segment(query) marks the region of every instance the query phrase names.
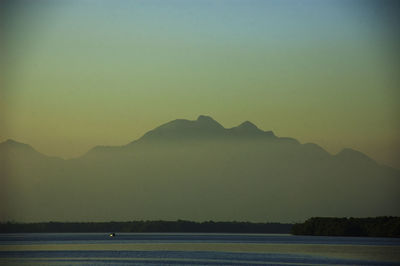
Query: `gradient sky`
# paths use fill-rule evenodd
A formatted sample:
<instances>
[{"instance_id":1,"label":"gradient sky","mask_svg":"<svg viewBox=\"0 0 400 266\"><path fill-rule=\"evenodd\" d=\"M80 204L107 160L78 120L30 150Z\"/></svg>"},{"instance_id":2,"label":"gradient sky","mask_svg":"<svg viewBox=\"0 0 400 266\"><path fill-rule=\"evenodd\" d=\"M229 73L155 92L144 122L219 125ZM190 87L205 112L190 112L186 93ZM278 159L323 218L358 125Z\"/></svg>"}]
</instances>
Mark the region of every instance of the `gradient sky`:
<instances>
[{"instance_id":1,"label":"gradient sky","mask_svg":"<svg viewBox=\"0 0 400 266\"><path fill-rule=\"evenodd\" d=\"M379 162L394 166L400 164L399 74L399 58L396 50L398 42L398 5L391 1L251 1L220 0L214 1L73 1L19 1L1 5L1 26L2 36L1 59L2 86L0 97L0 141L10 138L30 144L42 153L68 158L81 155L95 145L122 145L138 138L150 129L176 118L196 119L199 114L209 115L227 127L235 126L245 120L250 120L263 130L273 130L277 136L291 136L302 142L315 142L334 154L346 146L362 151Z\"/></svg>"}]
</instances>

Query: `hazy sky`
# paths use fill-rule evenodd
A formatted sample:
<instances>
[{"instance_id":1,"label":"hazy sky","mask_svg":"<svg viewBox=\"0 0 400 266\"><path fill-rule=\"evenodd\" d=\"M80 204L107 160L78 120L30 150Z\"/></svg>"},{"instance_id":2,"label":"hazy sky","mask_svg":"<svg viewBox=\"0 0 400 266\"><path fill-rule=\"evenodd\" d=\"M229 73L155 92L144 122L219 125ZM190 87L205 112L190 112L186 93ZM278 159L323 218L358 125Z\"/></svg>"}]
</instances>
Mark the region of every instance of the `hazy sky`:
<instances>
[{"instance_id":1,"label":"hazy sky","mask_svg":"<svg viewBox=\"0 0 400 266\"><path fill-rule=\"evenodd\" d=\"M95 145L121 145L138 138L149 130L165 122L178 118L196 119L199 114L210 115L226 127L231 127L249 119L264 130L273 130L277 136L291 136L302 142L315 142L334 154L346 146L357 149L379 161L394 166L400 163L399 60L396 49L398 42L398 5L390 1L237 1L233 0L197 1L20 1L1 4L1 48L0 141L10 138L29 144L45 154L68 158L81 155Z\"/></svg>"}]
</instances>

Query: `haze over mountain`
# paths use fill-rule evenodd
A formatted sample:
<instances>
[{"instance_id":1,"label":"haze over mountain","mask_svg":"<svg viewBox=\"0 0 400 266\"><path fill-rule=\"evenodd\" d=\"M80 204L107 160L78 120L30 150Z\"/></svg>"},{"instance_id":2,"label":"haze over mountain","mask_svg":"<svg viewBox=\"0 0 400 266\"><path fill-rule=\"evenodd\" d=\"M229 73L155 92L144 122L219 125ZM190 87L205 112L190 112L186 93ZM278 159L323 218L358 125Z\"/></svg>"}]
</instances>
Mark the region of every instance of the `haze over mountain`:
<instances>
[{"instance_id":1,"label":"haze over mountain","mask_svg":"<svg viewBox=\"0 0 400 266\"><path fill-rule=\"evenodd\" d=\"M345 149L335 155L331 155L318 145L311 143L301 144L296 139L278 137L271 131L264 131L248 121L232 128L226 128L208 116L199 116L197 120L178 119L162 125L146 133L142 137L123 146L97 146L81 157L69 160L45 156L28 145L9 140L0 144L1 202L1 220L31 221L96 221L150 219L228 220L271 221L298 221L313 216L361 216L400 215L400 171L377 163L366 155L351 149Z\"/></svg>"}]
</instances>

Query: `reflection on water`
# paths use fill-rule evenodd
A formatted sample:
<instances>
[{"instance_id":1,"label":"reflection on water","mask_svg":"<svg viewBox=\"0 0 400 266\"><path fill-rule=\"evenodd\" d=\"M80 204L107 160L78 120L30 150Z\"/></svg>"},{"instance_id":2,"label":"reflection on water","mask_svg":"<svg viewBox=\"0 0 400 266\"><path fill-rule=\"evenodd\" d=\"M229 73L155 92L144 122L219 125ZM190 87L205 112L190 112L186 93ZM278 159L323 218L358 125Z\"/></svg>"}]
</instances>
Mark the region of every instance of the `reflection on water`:
<instances>
[{"instance_id":1,"label":"reflection on water","mask_svg":"<svg viewBox=\"0 0 400 266\"><path fill-rule=\"evenodd\" d=\"M0 244L40 244L44 243L49 244L78 244L82 243L86 244L135 243L229 243L259 243L282 244L320 244L370 245L377 245L386 246L391 245L400 246L400 240L395 238L352 237L337 237L315 236L295 236L287 234L229 234L177 233L118 233L115 238L110 238L108 233L28 233L24 234L0 234Z\"/></svg>"},{"instance_id":2,"label":"reflection on water","mask_svg":"<svg viewBox=\"0 0 400 266\"><path fill-rule=\"evenodd\" d=\"M132 265L158 265L162 264L175 265L257 265L261 264L278 265L400 265L400 240L387 238L324 237L276 235L206 234L119 234L114 238L109 238L107 234L2 234L0 238L0 265Z\"/></svg>"},{"instance_id":3,"label":"reflection on water","mask_svg":"<svg viewBox=\"0 0 400 266\"><path fill-rule=\"evenodd\" d=\"M13 263L58 264L56 265L71 264L130 264L134 263L139 264L156 265L162 263L174 264L215 265L233 265L275 264L292 265L306 265L329 264L333 265L340 264L363 265L396 265L393 263L386 263L361 260L332 258L320 256L300 254L251 253L231 252L186 251L185 251L105 251L30 251L4 252L0 255L7 258L6 262Z\"/></svg>"}]
</instances>

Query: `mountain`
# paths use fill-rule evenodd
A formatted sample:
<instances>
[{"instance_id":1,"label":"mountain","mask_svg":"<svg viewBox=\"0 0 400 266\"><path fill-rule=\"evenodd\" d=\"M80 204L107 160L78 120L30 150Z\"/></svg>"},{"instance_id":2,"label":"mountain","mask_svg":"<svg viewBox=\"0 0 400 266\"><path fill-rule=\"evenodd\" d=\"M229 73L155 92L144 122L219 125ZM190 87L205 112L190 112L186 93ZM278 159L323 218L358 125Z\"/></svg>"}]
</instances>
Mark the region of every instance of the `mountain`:
<instances>
[{"instance_id":1,"label":"mountain","mask_svg":"<svg viewBox=\"0 0 400 266\"><path fill-rule=\"evenodd\" d=\"M15 156L22 155L26 155L42 157L44 156L35 150L30 146L29 145L18 142L11 139L9 139L4 142L0 143L0 155Z\"/></svg>"},{"instance_id":2,"label":"mountain","mask_svg":"<svg viewBox=\"0 0 400 266\"><path fill-rule=\"evenodd\" d=\"M249 121L246 121L239 125L239 126L227 129L209 116L201 115L195 120L177 119L164 124L144 134L140 139L132 141L132 142L124 146L96 146L83 157L94 155L92 154L114 151L119 152L131 149L136 149L143 144L147 145L154 144L159 145L178 144L175 142L179 142L181 146L188 143L215 141L222 142L236 141L240 139L246 139L251 140L262 139L265 141L275 140L293 142L297 142L297 140L290 138L277 138L272 131L263 131Z\"/></svg>"},{"instance_id":3,"label":"mountain","mask_svg":"<svg viewBox=\"0 0 400 266\"><path fill-rule=\"evenodd\" d=\"M271 131L264 131L248 121L232 128L225 128L209 116L199 116L197 120L178 119L162 125L148 132L138 139L126 145L113 147L99 146L92 149L84 156L70 160L63 160L42 155L27 145L10 141L0 144L0 158L7 163L0 168L1 177L1 220L34 221L58 220L63 221L92 221L159 219L279 221L292 222L315 216L359 216L400 215L400 171L380 164L360 152L347 148L333 156L315 143L300 144L296 139L278 137Z\"/></svg>"},{"instance_id":4,"label":"mountain","mask_svg":"<svg viewBox=\"0 0 400 266\"><path fill-rule=\"evenodd\" d=\"M240 138L259 137L257 136L276 138L272 131L265 132L257 128L255 125L248 121L245 122L236 127L228 129L225 128L212 118L208 116L200 115L197 120L193 121L182 119L175 120L162 125L146 133L140 140L144 141L155 140L169 141L174 140L200 140L217 138L224 139Z\"/></svg>"}]
</instances>

